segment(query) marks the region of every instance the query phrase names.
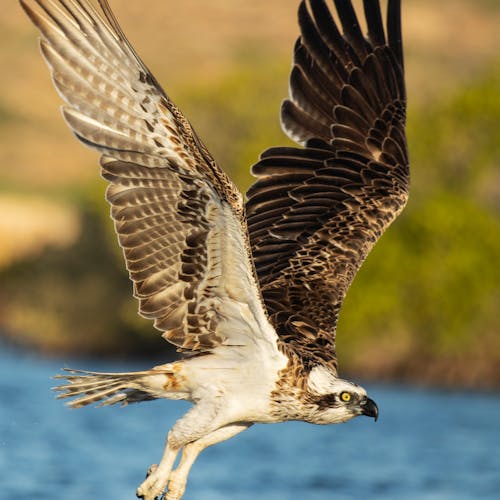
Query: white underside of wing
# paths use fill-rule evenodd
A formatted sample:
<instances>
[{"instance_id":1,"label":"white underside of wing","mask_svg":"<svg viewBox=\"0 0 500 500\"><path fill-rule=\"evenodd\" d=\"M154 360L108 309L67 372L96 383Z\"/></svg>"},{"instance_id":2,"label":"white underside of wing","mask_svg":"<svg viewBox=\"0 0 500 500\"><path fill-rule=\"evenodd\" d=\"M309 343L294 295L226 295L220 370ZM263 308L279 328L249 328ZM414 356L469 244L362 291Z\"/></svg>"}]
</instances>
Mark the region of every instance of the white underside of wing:
<instances>
[{"instance_id":1,"label":"white underside of wing","mask_svg":"<svg viewBox=\"0 0 500 500\"><path fill-rule=\"evenodd\" d=\"M274 329L268 321L254 277L241 226L234 213L228 204L219 202L212 207L209 216L212 220L212 226L207 243L207 270L199 288L200 307L212 307L220 316L215 332L218 336L225 338L223 345L243 346L259 346L255 353L264 347L274 354L278 352L277 345L278 338ZM206 299L212 304L204 303L203 297L209 297L215 293L215 300Z\"/></svg>"}]
</instances>

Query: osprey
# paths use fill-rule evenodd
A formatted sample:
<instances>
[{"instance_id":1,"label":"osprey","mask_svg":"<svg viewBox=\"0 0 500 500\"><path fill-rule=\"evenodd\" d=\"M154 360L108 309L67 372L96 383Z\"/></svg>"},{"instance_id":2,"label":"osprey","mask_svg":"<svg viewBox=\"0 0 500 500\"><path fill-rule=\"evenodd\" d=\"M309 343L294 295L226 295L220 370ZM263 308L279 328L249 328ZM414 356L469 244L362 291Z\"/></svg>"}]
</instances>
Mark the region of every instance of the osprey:
<instances>
[{"instance_id":1,"label":"osprey","mask_svg":"<svg viewBox=\"0 0 500 500\"><path fill-rule=\"evenodd\" d=\"M102 176L110 182L106 195L142 317L151 318L158 331L183 354L180 360L140 372L122 373L98 373L69 370L66 383L58 388L63 398L77 396L68 404L75 409L99 401L101 405L137 402L159 398L185 399L194 405L170 430L160 463L152 466L136 494L145 500L182 498L190 469L201 450L242 432L253 424L300 420L318 424L340 423L362 414L377 418L378 408L363 388L338 376L335 346L336 324L341 303L354 276L373 245L406 204L410 184L405 130L406 108L399 0L389 0L385 24L378 0L364 0L365 35L350 0L334 0L338 22L325 0L301 1L298 12L300 35L294 48L289 97L281 106L282 129L301 147L274 147L264 151L251 171L257 178L245 199L210 154L186 118L165 93L125 37L106 0L99 0L99 10L87 0L20 0L23 8L42 34L41 48L55 85L65 103L62 115L79 140L101 153Z\"/></svg>"}]
</instances>

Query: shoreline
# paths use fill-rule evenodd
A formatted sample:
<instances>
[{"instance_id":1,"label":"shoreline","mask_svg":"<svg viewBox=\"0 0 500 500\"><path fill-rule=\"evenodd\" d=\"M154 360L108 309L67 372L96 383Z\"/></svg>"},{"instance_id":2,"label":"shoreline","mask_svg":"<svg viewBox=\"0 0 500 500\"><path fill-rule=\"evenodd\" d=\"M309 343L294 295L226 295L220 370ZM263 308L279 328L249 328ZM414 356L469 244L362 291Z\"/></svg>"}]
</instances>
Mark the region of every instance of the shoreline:
<instances>
[{"instance_id":1,"label":"shoreline","mask_svg":"<svg viewBox=\"0 0 500 500\"><path fill-rule=\"evenodd\" d=\"M500 368L494 359L477 361L462 359L427 359L425 363L419 364L415 360L385 359L383 364L372 364L366 367L343 365L340 355L340 375L344 378L369 384L403 385L418 388L442 391L463 392L478 391L488 393L500 393ZM55 350L47 349L43 344L30 342L25 337L0 329L0 348L6 347L12 351L46 360L52 360L72 358L72 360L98 359L100 363L108 361L112 363L129 361L155 364L174 361L178 356L173 348L160 337L159 342L161 349L137 352L133 345L129 345L127 349L115 354L100 350L92 346L84 352L80 349L67 349ZM463 370L466 365L469 370Z\"/></svg>"}]
</instances>

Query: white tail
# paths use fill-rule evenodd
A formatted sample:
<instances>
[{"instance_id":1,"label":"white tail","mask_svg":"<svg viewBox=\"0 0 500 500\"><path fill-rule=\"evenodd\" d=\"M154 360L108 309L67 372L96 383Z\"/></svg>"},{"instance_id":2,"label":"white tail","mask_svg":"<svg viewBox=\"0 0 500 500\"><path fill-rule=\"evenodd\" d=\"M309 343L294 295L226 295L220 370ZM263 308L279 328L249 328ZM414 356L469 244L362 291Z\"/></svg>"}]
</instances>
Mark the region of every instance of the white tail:
<instances>
[{"instance_id":1,"label":"white tail","mask_svg":"<svg viewBox=\"0 0 500 500\"><path fill-rule=\"evenodd\" d=\"M100 402L98 406L112 405L119 403L123 406L132 403L165 397L175 399L183 399L178 390L174 390L175 382L175 374L170 365L164 365L147 371L118 373L103 373L69 369L65 368L69 375L56 375L55 379L64 379L69 383L55 387L54 390L61 392L56 398L60 399L81 396L67 403L72 408L79 408L94 403Z\"/></svg>"}]
</instances>

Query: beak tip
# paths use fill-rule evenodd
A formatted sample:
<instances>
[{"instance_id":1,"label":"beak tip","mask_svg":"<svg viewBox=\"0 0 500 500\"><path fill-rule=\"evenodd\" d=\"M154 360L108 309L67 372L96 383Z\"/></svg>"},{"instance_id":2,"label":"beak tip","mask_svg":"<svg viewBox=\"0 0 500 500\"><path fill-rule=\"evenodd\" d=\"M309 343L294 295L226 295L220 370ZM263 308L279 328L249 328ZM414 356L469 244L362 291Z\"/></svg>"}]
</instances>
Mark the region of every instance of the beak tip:
<instances>
[{"instance_id":1,"label":"beak tip","mask_svg":"<svg viewBox=\"0 0 500 500\"><path fill-rule=\"evenodd\" d=\"M374 418L375 423L378 419L379 414L378 407L375 402L371 399L367 398L366 402L362 405L362 414L366 416L368 416Z\"/></svg>"}]
</instances>

